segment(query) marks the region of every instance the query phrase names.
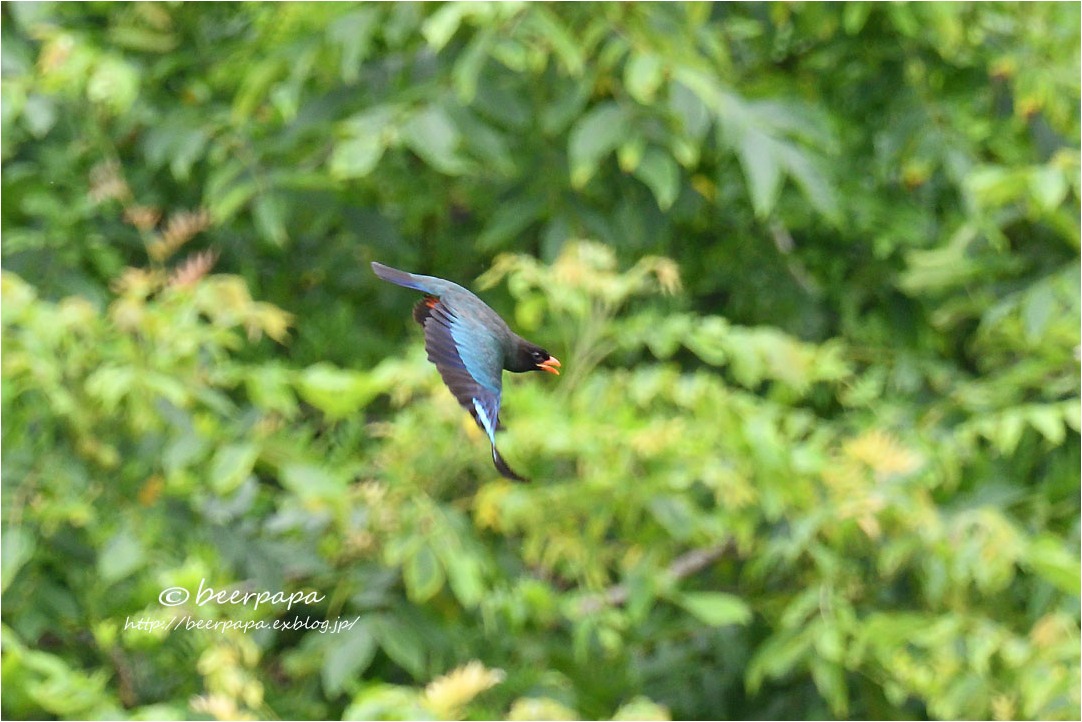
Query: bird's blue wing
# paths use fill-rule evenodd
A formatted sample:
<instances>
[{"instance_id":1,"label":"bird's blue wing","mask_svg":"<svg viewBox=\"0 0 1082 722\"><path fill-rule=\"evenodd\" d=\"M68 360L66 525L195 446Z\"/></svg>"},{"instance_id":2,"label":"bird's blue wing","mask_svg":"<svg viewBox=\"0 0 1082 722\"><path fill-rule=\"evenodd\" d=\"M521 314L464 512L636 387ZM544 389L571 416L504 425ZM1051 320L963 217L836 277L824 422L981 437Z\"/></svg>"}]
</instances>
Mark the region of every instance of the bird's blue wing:
<instances>
[{"instance_id":1,"label":"bird's blue wing","mask_svg":"<svg viewBox=\"0 0 1082 722\"><path fill-rule=\"evenodd\" d=\"M417 290L429 295L438 296L458 290L466 291L462 287L455 283L431 276L410 273L393 268L377 262L372 262L371 266L375 274L381 279L400 286Z\"/></svg>"},{"instance_id":2,"label":"bird's blue wing","mask_svg":"<svg viewBox=\"0 0 1082 722\"><path fill-rule=\"evenodd\" d=\"M456 337L463 338L467 333L470 327L434 298L424 323L425 345L429 360L436 365L444 382L459 402L471 415L493 444L498 425L501 399L501 377L502 367L498 365L493 369L476 369L485 356L483 352L479 354L477 349L465 350ZM485 335L477 334L474 345L484 345L486 341Z\"/></svg>"}]
</instances>

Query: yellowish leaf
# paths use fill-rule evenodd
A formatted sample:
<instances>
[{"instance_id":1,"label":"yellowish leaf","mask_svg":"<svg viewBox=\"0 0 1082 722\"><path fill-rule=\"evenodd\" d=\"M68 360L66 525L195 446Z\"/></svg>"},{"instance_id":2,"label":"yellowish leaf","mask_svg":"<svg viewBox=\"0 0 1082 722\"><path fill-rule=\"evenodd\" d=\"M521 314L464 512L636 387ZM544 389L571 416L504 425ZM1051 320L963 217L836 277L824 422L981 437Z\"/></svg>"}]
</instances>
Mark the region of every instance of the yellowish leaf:
<instances>
[{"instance_id":1,"label":"yellowish leaf","mask_svg":"<svg viewBox=\"0 0 1082 722\"><path fill-rule=\"evenodd\" d=\"M481 662L474 660L432 681L426 688L423 698L424 705L444 719L461 719L465 705L479 694L503 681L505 675L502 670L486 668Z\"/></svg>"}]
</instances>

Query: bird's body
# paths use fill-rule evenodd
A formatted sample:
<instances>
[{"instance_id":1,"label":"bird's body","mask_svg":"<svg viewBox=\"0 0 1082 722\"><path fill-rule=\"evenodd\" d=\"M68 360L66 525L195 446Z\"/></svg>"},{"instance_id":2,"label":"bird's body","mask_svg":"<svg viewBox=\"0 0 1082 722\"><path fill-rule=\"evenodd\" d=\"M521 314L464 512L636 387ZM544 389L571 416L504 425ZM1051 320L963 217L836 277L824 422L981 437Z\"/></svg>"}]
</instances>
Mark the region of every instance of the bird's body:
<instances>
[{"instance_id":1,"label":"bird's body","mask_svg":"<svg viewBox=\"0 0 1082 722\"><path fill-rule=\"evenodd\" d=\"M386 281L422 292L426 296L414 307L413 318L424 328L425 344L429 360L436 365L446 385L490 439L494 465L500 473L510 479L526 481L508 467L496 448L495 433L500 426L499 417L503 369L515 372L542 370L557 374L560 363L543 349L526 341L512 331L499 315L473 293L455 283L435 277L408 273L374 262L372 267L377 276Z\"/></svg>"}]
</instances>

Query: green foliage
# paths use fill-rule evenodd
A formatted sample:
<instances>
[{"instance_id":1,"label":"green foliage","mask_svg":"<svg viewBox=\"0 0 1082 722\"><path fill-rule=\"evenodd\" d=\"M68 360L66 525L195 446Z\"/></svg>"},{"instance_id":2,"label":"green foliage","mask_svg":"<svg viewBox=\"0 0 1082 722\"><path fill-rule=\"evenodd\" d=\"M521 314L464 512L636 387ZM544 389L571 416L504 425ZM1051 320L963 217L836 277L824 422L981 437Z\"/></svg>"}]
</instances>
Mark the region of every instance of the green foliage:
<instances>
[{"instance_id":1,"label":"green foliage","mask_svg":"<svg viewBox=\"0 0 1082 722\"><path fill-rule=\"evenodd\" d=\"M1079 714L1079 7L1068 4L585 4L5 4L2 104L3 537L3 716L13 718L661 719L666 718L1077 718ZM562 358L563 377L507 377L501 451L538 481L525 487L495 477L483 438L428 365L404 292L370 276L371 259L472 284L522 333ZM201 590L313 594L298 604L198 603ZM164 594L177 586L193 595L174 607Z\"/></svg>"}]
</instances>

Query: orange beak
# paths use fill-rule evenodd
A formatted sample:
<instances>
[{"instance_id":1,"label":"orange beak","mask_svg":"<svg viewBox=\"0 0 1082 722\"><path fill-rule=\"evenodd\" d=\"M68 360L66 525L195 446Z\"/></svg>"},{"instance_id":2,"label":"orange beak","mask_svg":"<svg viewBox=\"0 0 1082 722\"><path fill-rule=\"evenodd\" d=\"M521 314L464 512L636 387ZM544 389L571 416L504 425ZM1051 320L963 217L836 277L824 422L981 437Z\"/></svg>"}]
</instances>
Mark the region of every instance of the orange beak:
<instances>
[{"instance_id":1,"label":"orange beak","mask_svg":"<svg viewBox=\"0 0 1082 722\"><path fill-rule=\"evenodd\" d=\"M561 375L558 369L562 366L559 360L554 357L550 356L547 360L537 365L538 368L545 371L557 375Z\"/></svg>"}]
</instances>

